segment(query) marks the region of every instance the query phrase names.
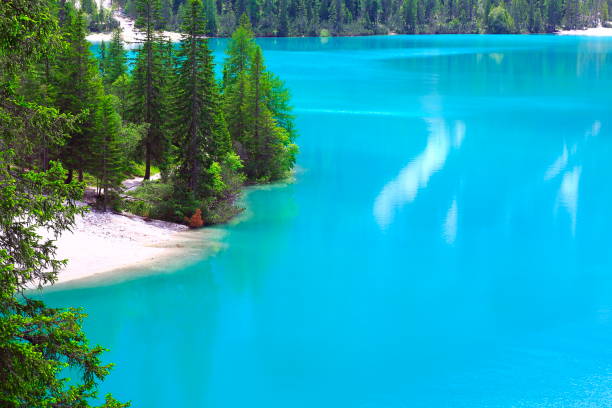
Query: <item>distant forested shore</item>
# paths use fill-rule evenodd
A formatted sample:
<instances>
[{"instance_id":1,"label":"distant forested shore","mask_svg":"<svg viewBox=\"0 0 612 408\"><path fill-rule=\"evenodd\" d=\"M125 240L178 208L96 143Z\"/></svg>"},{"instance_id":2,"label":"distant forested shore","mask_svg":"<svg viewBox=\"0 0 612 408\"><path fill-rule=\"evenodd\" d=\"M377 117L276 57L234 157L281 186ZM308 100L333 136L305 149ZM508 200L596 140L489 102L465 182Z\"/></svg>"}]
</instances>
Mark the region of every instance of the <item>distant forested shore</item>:
<instances>
[{"instance_id":1,"label":"distant forested shore","mask_svg":"<svg viewBox=\"0 0 612 408\"><path fill-rule=\"evenodd\" d=\"M216 37L229 37L239 24L240 16L244 14L248 16L256 36L337 36L403 34L490 33L551 33L561 30L586 28L609 24L609 10L612 5L612 0L203 0L206 23L206 35ZM186 0L156 0L161 16L158 27L173 31L179 31L184 19ZM101 9L96 9L96 0L83 0L83 8L90 13L90 28L94 31L115 26L110 13ZM138 18L137 0L112 0L113 6L122 8L129 17Z\"/></svg>"}]
</instances>

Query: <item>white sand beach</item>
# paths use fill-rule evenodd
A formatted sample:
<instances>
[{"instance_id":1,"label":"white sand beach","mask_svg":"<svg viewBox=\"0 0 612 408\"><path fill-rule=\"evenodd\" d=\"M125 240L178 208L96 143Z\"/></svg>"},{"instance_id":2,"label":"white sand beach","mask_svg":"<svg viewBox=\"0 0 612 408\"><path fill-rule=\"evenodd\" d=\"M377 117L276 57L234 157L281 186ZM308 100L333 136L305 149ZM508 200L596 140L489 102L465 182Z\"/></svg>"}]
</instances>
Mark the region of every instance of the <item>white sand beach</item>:
<instances>
[{"instance_id":1,"label":"white sand beach","mask_svg":"<svg viewBox=\"0 0 612 408\"><path fill-rule=\"evenodd\" d=\"M57 259L68 259L68 265L59 272L57 284L76 280L105 278L111 275L133 274L137 269L155 270L169 265L184 264L214 252L222 247L220 240L223 233L221 229L209 228L193 230L184 225L157 220L148 219L127 213L122 214L90 210L82 216L77 217L75 226L71 232L65 231L54 243L58 249ZM124 191L129 191L136 188L142 184L142 178L138 177L123 181ZM92 201L93 191L90 187L86 196ZM160 174L154 174L152 180L158 179ZM40 235L47 236L44 231L40 231Z\"/></svg>"},{"instance_id":2,"label":"white sand beach","mask_svg":"<svg viewBox=\"0 0 612 408\"><path fill-rule=\"evenodd\" d=\"M72 232L66 232L55 242L58 249L58 259L68 259L68 265L59 274L58 283L81 279L123 268L136 267L160 261L168 257L178 255L184 248L193 244L193 236L186 226L160 221L148 221L140 217L128 215L90 211L77 219L76 226Z\"/></svg>"},{"instance_id":3,"label":"white sand beach","mask_svg":"<svg viewBox=\"0 0 612 408\"><path fill-rule=\"evenodd\" d=\"M132 45L137 44L142 41L143 33L134 27L134 21L126 15L124 13L121 9L115 8L113 11L113 16L119 23L121 28L123 41L129 46ZM111 40L112 33L92 33L86 37L89 42L99 42L103 41L107 42ZM173 42L178 42L181 38L181 34L176 32L167 31L163 31L162 34L164 37L168 38ZM109 0L105 0L104 5L105 8L109 9L111 8ZM98 5L102 0L98 0Z\"/></svg>"},{"instance_id":4,"label":"white sand beach","mask_svg":"<svg viewBox=\"0 0 612 408\"><path fill-rule=\"evenodd\" d=\"M600 26L581 30L563 30L556 33L556 34L561 35L583 36L604 37L608 37L612 36L612 28Z\"/></svg>"}]
</instances>

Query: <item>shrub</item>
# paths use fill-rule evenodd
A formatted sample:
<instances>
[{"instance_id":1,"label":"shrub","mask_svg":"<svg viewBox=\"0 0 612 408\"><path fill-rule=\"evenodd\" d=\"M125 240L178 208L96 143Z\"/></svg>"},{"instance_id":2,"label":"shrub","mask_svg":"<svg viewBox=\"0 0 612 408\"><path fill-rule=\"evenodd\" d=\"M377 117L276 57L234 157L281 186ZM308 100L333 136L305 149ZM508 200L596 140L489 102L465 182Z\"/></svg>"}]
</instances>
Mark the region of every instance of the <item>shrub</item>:
<instances>
[{"instance_id":1,"label":"shrub","mask_svg":"<svg viewBox=\"0 0 612 408\"><path fill-rule=\"evenodd\" d=\"M122 210L137 215L144 217L150 217L153 208L151 204L142 200L132 200L128 199L123 202L122 206Z\"/></svg>"},{"instance_id":2,"label":"shrub","mask_svg":"<svg viewBox=\"0 0 612 408\"><path fill-rule=\"evenodd\" d=\"M158 181L149 181L143 183L140 187L128 193L133 198L125 200L124 206L125 210L137 215L159 219L182 222L183 220L183 215L179 216L177 220L175 216L174 204L172 200L172 185Z\"/></svg>"}]
</instances>

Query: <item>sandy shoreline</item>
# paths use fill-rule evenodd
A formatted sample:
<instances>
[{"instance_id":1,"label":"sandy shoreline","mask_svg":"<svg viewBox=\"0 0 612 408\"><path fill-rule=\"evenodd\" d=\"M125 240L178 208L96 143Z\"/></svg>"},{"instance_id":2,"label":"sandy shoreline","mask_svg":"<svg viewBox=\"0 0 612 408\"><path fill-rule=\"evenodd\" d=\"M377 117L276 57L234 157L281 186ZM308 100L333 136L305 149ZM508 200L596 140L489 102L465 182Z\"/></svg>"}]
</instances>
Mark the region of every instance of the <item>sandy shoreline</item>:
<instances>
[{"instance_id":1,"label":"sandy shoreline","mask_svg":"<svg viewBox=\"0 0 612 408\"><path fill-rule=\"evenodd\" d=\"M57 259L68 259L68 264L58 275L58 284L80 280L98 280L129 276L139 269L169 269L171 265L188 263L220 248L221 231L215 229L189 230L186 226L155 220L146 220L142 217L104 212L91 211L78 218L73 232L66 232L56 240L55 244L58 248Z\"/></svg>"},{"instance_id":2,"label":"sandy shoreline","mask_svg":"<svg viewBox=\"0 0 612 408\"><path fill-rule=\"evenodd\" d=\"M84 283L89 282L123 278L145 273L156 273L174 269L181 265L200 259L222 247L220 239L223 235L222 230L213 228L191 230L185 225L150 219L126 213L101 212L91 209L83 215L77 217L72 231L65 231L54 243L58 249L56 259L64 259L68 261L67 266L59 272L56 284L79 281ZM140 186L143 180L140 176L123 181L124 191L130 191ZM87 188L84 199L92 204L94 193L92 189ZM159 173L152 176L152 180L159 179ZM41 235L46 236L45 231L39 231ZM85 201L79 205L88 206Z\"/></svg>"},{"instance_id":3,"label":"sandy shoreline","mask_svg":"<svg viewBox=\"0 0 612 408\"><path fill-rule=\"evenodd\" d=\"M563 30L556 33L558 35L582 36L603 37L608 37L612 36L612 28L602 27L604 26L595 27L581 30Z\"/></svg>"},{"instance_id":4,"label":"sandy shoreline","mask_svg":"<svg viewBox=\"0 0 612 408\"><path fill-rule=\"evenodd\" d=\"M134 21L128 17L119 9L115 9L113 12L113 17L119 22L121 29L121 36L123 41L129 46L141 43L144 36L142 32L134 27ZM91 42L103 42L101 41L109 42L112 38L112 33L92 33L87 36L86 39ZM173 42L177 42L181 40L181 34L177 32L163 31L162 35Z\"/></svg>"}]
</instances>

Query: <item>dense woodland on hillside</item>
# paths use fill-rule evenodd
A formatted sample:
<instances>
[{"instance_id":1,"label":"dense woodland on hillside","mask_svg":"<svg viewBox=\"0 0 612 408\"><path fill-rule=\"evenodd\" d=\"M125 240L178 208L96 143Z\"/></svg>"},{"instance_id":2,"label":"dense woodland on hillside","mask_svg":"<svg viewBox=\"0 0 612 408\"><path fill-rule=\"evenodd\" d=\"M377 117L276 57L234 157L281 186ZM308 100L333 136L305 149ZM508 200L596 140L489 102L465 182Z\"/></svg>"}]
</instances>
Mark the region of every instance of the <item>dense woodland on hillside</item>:
<instances>
[{"instance_id":1,"label":"dense woodland on hillside","mask_svg":"<svg viewBox=\"0 0 612 408\"><path fill-rule=\"evenodd\" d=\"M139 20L146 34L134 65L129 69L118 30L97 59L89 50L87 15L69 2L46 0L15 0L0 2L0 376L0 407L87 407L96 395L97 384L107 375L112 365L103 365L100 359L103 348L89 346L80 326L85 315L76 309L52 309L28 296L26 289L54 282L65 261L56 260L55 237L72 227L83 207L78 204L87 185L92 186L99 210L121 209L199 226L226 221L240 211L235 202L244 183L270 182L285 177L292 168L297 150L288 93L281 81L266 69L261 49L255 43L248 18L244 17L229 42L222 80L214 76L214 62L204 34L204 9L200 0L191 0L183 7L182 40L177 48L159 35L160 13L155 0L138 0ZM140 172L149 180L155 167L161 171L161 180L148 182L131 197L123 195L122 180ZM108 395L104 407L125 407Z\"/></svg>"},{"instance_id":2,"label":"dense woodland on hillside","mask_svg":"<svg viewBox=\"0 0 612 408\"><path fill-rule=\"evenodd\" d=\"M398 33L549 33L563 28L574 29L594 26L609 19L608 11L612 4L612 0L204 0L207 34L211 36L230 36L238 23L239 18L244 12L248 15L257 35L266 36L362 35ZM168 29L180 29L185 0L159 0L163 19ZM135 17L137 13L136 0L113 0L125 9L127 14Z\"/></svg>"}]
</instances>

